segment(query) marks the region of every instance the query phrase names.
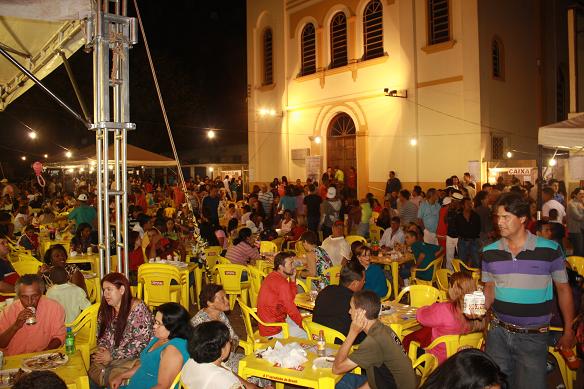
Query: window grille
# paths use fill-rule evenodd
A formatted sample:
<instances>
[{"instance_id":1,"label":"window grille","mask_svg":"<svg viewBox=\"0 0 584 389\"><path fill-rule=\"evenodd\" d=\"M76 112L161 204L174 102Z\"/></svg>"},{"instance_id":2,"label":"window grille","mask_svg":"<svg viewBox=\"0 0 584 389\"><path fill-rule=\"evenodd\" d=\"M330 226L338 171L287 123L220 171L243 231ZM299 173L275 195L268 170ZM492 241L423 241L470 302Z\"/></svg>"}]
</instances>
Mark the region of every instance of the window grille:
<instances>
[{"instance_id":1,"label":"window grille","mask_svg":"<svg viewBox=\"0 0 584 389\"><path fill-rule=\"evenodd\" d=\"M332 137L355 136L356 132L356 128L354 123L352 119L348 114L344 113L338 113L333 119L329 127L329 136Z\"/></svg>"},{"instance_id":2,"label":"window grille","mask_svg":"<svg viewBox=\"0 0 584 389\"><path fill-rule=\"evenodd\" d=\"M316 71L316 37L314 24L310 23L303 28L301 38L301 70L300 75L302 76L315 73Z\"/></svg>"},{"instance_id":3,"label":"window grille","mask_svg":"<svg viewBox=\"0 0 584 389\"><path fill-rule=\"evenodd\" d=\"M504 139L503 137L493 136L491 139L491 143L492 159L495 160L500 160L504 158Z\"/></svg>"},{"instance_id":4,"label":"window grille","mask_svg":"<svg viewBox=\"0 0 584 389\"><path fill-rule=\"evenodd\" d=\"M449 0L428 0L428 44L431 45L449 41L450 39Z\"/></svg>"},{"instance_id":5,"label":"window grille","mask_svg":"<svg viewBox=\"0 0 584 389\"><path fill-rule=\"evenodd\" d=\"M494 38L492 42L491 48L492 60L492 74L493 78L501 80L505 79L504 78L504 48L502 42L498 38Z\"/></svg>"},{"instance_id":6,"label":"window grille","mask_svg":"<svg viewBox=\"0 0 584 389\"><path fill-rule=\"evenodd\" d=\"M341 12L335 14L331 22L330 30L331 40L331 61L330 68L335 68L345 66L348 62L347 58L348 54L347 43L347 23L345 13Z\"/></svg>"},{"instance_id":7,"label":"window grille","mask_svg":"<svg viewBox=\"0 0 584 389\"><path fill-rule=\"evenodd\" d=\"M266 29L263 36L263 47L264 51L263 66L263 85L271 85L273 82L273 48L272 29Z\"/></svg>"},{"instance_id":8,"label":"window grille","mask_svg":"<svg viewBox=\"0 0 584 389\"><path fill-rule=\"evenodd\" d=\"M363 31L364 53L363 59L366 60L383 56L384 55L383 42L383 11L381 1L377 0L373 0L365 7L363 18Z\"/></svg>"}]
</instances>

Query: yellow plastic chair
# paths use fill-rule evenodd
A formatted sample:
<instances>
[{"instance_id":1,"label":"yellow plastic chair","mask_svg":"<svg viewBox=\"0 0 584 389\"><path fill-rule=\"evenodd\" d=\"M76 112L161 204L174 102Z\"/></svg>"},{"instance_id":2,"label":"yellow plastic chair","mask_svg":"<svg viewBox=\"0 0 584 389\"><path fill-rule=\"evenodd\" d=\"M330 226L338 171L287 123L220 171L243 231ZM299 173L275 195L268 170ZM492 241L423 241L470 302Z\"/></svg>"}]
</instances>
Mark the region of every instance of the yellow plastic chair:
<instances>
[{"instance_id":1,"label":"yellow plastic chair","mask_svg":"<svg viewBox=\"0 0 584 389\"><path fill-rule=\"evenodd\" d=\"M38 261L38 259L26 252L21 251L17 251L16 253L19 261Z\"/></svg>"},{"instance_id":2,"label":"yellow plastic chair","mask_svg":"<svg viewBox=\"0 0 584 389\"><path fill-rule=\"evenodd\" d=\"M340 276L341 266L332 266L332 267L325 269L324 274L329 280L329 284L332 285L339 285L340 281ZM313 281L316 281L320 280L320 277L306 277L306 286L310 289L312 289Z\"/></svg>"},{"instance_id":3,"label":"yellow plastic chair","mask_svg":"<svg viewBox=\"0 0 584 389\"><path fill-rule=\"evenodd\" d=\"M570 369L565 360L558 350L557 350L552 346L548 348L548 353L552 355L556 360L560 372L566 389L573 389L574 383L577 377L577 371ZM550 327L550 331L563 332L563 328L557 327ZM575 347L573 350L575 356L578 353Z\"/></svg>"},{"instance_id":4,"label":"yellow plastic chair","mask_svg":"<svg viewBox=\"0 0 584 389\"><path fill-rule=\"evenodd\" d=\"M579 274L579 275L584 276L584 257L578 256L569 256L568 258L567 256L567 261L571 268Z\"/></svg>"},{"instance_id":5,"label":"yellow plastic chair","mask_svg":"<svg viewBox=\"0 0 584 389\"><path fill-rule=\"evenodd\" d=\"M312 316L308 316L302 319L302 323L303 327L307 334L309 339L318 340L320 331L322 330L324 334L325 342L328 344L334 344L337 339L344 343L346 336L338 331L331 328L318 323L312 322Z\"/></svg>"},{"instance_id":6,"label":"yellow plastic chair","mask_svg":"<svg viewBox=\"0 0 584 389\"><path fill-rule=\"evenodd\" d=\"M180 303L181 291L181 278L179 270L174 266L166 264L155 264L147 263L138 267L138 298L143 300L146 305L151 309L167 302L173 302ZM173 280L177 283L175 285L171 284Z\"/></svg>"},{"instance_id":7,"label":"yellow plastic chair","mask_svg":"<svg viewBox=\"0 0 584 389\"><path fill-rule=\"evenodd\" d=\"M256 260L255 265L256 268L260 271L266 274L266 275L273 271L274 266L272 262L265 260Z\"/></svg>"},{"instance_id":8,"label":"yellow plastic chair","mask_svg":"<svg viewBox=\"0 0 584 389\"><path fill-rule=\"evenodd\" d=\"M37 274L39 270L43 263L37 260L27 260L25 261L19 261L12 263L13 269L17 272L19 276L26 274Z\"/></svg>"},{"instance_id":9,"label":"yellow plastic chair","mask_svg":"<svg viewBox=\"0 0 584 389\"><path fill-rule=\"evenodd\" d=\"M222 251L222 247L220 246L209 246L204 249L205 259L207 266L211 269L213 269L221 256Z\"/></svg>"},{"instance_id":10,"label":"yellow plastic chair","mask_svg":"<svg viewBox=\"0 0 584 389\"><path fill-rule=\"evenodd\" d=\"M302 243L302 241L298 240L300 241L296 241L294 245L294 250L297 256L300 256L306 253L306 251Z\"/></svg>"},{"instance_id":11,"label":"yellow plastic chair","mask_svg":"<svg viewBox=\"0 0 584 389\"><path fill-rule=\"evenodd\" d=\"M410 305L414 307L419 307L426 306L430 305L434 303L439 300L440 295L440 291L432 286L424 285L411 285L402 289L398 295L395 301L399 303L405 294L409 293L410 301Z\"/></svg>"},{"instance_id":12,"label":"yellow plastic chair","mask_svg":"<svg viewBox=\"0 0 584 389\"><path fill-rule=\"evenodd\" d=\"M412 284L433 285L436 278L436 274L437 270L441 268L443 259L442 256L429 263L426 267L422 268L418 268L414 269L412 268L411 276L410 280ZM432 269L432 280L428 281L417 278L417 274L424 272Z\"/></svg>"},{"instance_id":13,"label":"yellow plastic chair","mask_svg":"<svg viewBox=\"0 0 584 389\"><path fill-rule=\"evenodd\" d=\"M457 272L464 271L472 273L479 272L480 272L480 269L471 267L466 264L460 259L453 259L452 261L452 265L455 271Z\"/></svg>"},{"instance_id":14,"label":"yellow plastic chair","mask_svg":"<svg viewBox=\"0 0 584 389\"><path fill-rule=\"evenodd\" d=\"M257 304L257 299L259 292L260 287L263 280L267 275L254 266L248 265L247 268L248 273L248 277L250 282L249 291L248 289L250 305L252 308L256 308Z\"/></svg>"},{"instance_id":15,"label":"yellow plastic chair","mask_svg":"<svg viewBox=\"0 0 584 389\"><path fill-rule=\"evenodd\" d=\"M449 278L453 273L451 270L447 269L437 269L436 272L435 281L436 279L436 285L438 289L447 293L449 288Z\"/></svg>"},{"instance_id":16,"label":"yellow plastic chair","mask_svg":"<svg viewBox=\"0 0 584 389\"><path fill-rule=\"evenodd\" d=\"M424 348L425 351L430 350L440 344L444 344L446 347L446 354L448 358L462 349L469 348L479 348L483 340L483 332L474 332L474 333L459 335L447 335L436 338L430 345ZM417 353L420 346L419 342L413 341L409 345L408 355L413 362L417 359Z\"/></svg>"},{"instance_id":17,"label":"yellow plastic chair","mask_svg":"<svg viewBox=\"0 0 584 389\"><path fill-rule=\"evenodd\" d=\"M225 292L229 297L230 309L233 310L236 300L236 296L240 296L241 300L247 305L248 301L248 290L250 287L250 282L242 282L241 280L243 272L247 271L247 267L239 264L219 264L215 267L217 274L218 283L222 285Z\"/></svg>"},{"instance_id":18,"label":"yellow plastic chair","mask_svg":"<svg viewBox=\"0 0 584 389\"><path fill-rule=\"evenodd\" d=\"M241 308L242 316L246 330L247 338L245 341L239 340L239 344L244 350L245 355L249 355L255 351L265 347L269 340L270 339L260 336L259 331L254 331L251 320L252 318L258 323L268 327L281 327L283 338L289 338L289 329L288 324L284 322L280 323L267 323L261 320L257 315L257 309L249 307L239 299L236 300Z\"/></svg>"},{"instance_id":19,"label":"yellow plastic chair","mask_svg":"<svg viewBox=\"0 0 584 389\"><path fill-rule=\"evenodd\" d=\"M370 224L369 234L370 240L370 241L374 241L375 240L379 242L384 233L384 229L374 224Z\"/></svg>"},{"instance_id":20,"label":"yellow plastic chair","mask_svg":"<svg viewBox=\"0 0 584 389\"><path fill-rule=\"evenodd\" d=\"M310 292L310 289L306 283L298 278L296 278L296 285L301 287L300 288L304 291L302 292L306 293Z\"/></svg>"},{"instance_id":21,"label":"yellow plastic chair","mask_svg":"<svg viewBox=\"0 0 584 389\"><path fill-rule=\"evenodd\" d=\"M97 320L100 304L98 303L90 306L83 310L73 322L65 325L66 327L70 327L75 337L75 346L81 352L83 360L87 369L89 368L91 351L97 346Z\"/></svg>"},{"instance_id":22,"label":"yellow plastic chair","mask_svg":"<svg viewBox=\"0 0 584 389\"><path fill-rule=\"evenodd\" d=\"M274 242L270 241L261 241L260 244L260 253L276 253L278 252L278 248L276 244Z\"/></svg>"},{"instance_id":23,"label":"yellow plastic chair","mask_svg":"<svg viewBox=\"0 0 584 389\"><path fill-rule=\"evenodd\" d=\"M391 296L393 287L391 283L387 278L386 281L386 282L388 290L385 296L381 298L381 301L389 301Z\"/></svg>"},{"instance_id":24,"label":"yellow plastic chair","mask_svg":"<svg viewBox=\"0 0 584 389\"><path fill-rule=\"evenodd\" d=\"M348 235L350 236L346 236L345 239L350 247L354 242L359 241L363 243L363 244L367 244L367 242L366 238L363 237L358 235Z\"/></svg>"},{"instance_id":25,"label":"yellow plastic chair","mask_svg":"<svg viewBox=\"0 0 584 389\"><path fill-rule=\"evenodd\" d=\"M90 278L85 278L85 284L87 289L88 297L89 301L93 303L99 303L101 300L101 281L98 276ZM83 270L82 273L86 273Z\"/></svg>"},{"instance_id":26,"label":"yellow plastic chair","mask_svg":"<svg viewBox=\"0 0 584 389\"><path fill-rule=\"evenodd\" d=\"M438 365L438 360L434 355L429 353L425 353L413 362L412 366L415 372L420 378L420 386L424 383L430 374L435 370Z\"/></svg>"},{"instance_id":27,"label":"yellow plastic chair","mask_svg":"<svg viewBox=\"0 0 584 389\"><path fill-rule=\"evenodd\" d=\"M372 214L370 222L374 223L372 224L376 223L377 220L380 214L379 212L373 211Z\"/></svg>"},{"instance_id":28,"label":"yellow plastic chair","mask_svg":"<svg viewBox=\"0 0 584 389\"><path fill-rule=\"evenodd\" d=\"M185 389L186 387L182 381L182 372L183 371L179 372L170 386L170 389Z\"/></svg>"}]
</instances>

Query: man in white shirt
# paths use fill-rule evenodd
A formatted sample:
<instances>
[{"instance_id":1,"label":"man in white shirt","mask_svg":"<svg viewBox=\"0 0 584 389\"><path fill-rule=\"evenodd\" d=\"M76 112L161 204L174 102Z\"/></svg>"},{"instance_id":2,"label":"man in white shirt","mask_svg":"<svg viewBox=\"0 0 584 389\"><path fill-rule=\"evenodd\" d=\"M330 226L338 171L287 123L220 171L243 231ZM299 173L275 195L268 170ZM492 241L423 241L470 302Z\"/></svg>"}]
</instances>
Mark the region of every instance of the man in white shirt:
<instances>
[{"instance_id":1,"label":"man in white shirt","mask_svg":"<svg viewBox=\"0 0 584 389\"><path fill-rule=\"evenodd\" d=\"M344 225L343 221L336 221L333 225L332 230L332 234L324 240L321 246L327 253L336 267L351 259L351 248L344 237Z\"/></svg>"},{"instance_id":2,"label":"man in white shirt","mask_svg":"<svg viewBox=\"0 0 584 389\"><path fill-rule=\"evenodd\" d=\"M542 190L543 199L544 203L542 207L542 212L543 220L548 221L551 208L552 209L556 209L558 212L558 216L557 220L549 220L555 222L559 222L561 223L564 219L566 215L565 209L563 205L558 201L553 199L554 195L554 191L551 187L547 187Z\"/></svg>"},{"instance_id":3,"label":"man in white shirt","mask_svg":"<svg viewBox=\"0 0 584 389\"><path fill-rule=\"evenodd\" d=\"M379 243L380 247L386 247L392 249L396 243L403 244L405 240L405 236L402 229L400 227L400 217L392 217L390 224L390 228L386 229Z\"/></svg>"}]
</instances>

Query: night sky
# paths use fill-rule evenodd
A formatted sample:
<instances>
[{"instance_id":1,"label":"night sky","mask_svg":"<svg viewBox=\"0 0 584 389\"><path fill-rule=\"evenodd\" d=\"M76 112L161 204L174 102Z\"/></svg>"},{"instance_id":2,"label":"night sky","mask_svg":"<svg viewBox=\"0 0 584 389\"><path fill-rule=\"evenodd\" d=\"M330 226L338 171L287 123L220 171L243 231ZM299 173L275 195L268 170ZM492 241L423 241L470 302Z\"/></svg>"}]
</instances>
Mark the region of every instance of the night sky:
<instances>
[{"instance_id":1,"label":"night sky","mask_svg":"<svg viewBox=\"0 0 584 389\"><path fill-rule=\"evenodd\" d=\"M180 156L180 151L209 145L210 141L206 138L206 128L218 128L215 144L238 144L247 143L245 0L231 0L224 2L191 1L155 2L141 0L139 6L170 122ZM44 153L54 156L63 155L64 151L60 146L76 149L95 144L95 135L35 86L7 107L0 115L0 160L7 176L32 172L29 168L32 161L41 160ZM147 60L144 44L141 35L138 43L130 52L130 88L131 119L137 126L137 130L129 134L129 143L156 152L169 154L171 150ZM92 66L92 54L80 50L69 59L89 111L93 115ZM78 112L82 113L64 68L61 66L43 80L47 86ZM29 132L22 122L38 132L39 138L33 141L27 136ZM129 1L129 15L135 16L133 2ZM21 155L27 155L27 162L20 161Z\"/></svg>"}]
</instances>

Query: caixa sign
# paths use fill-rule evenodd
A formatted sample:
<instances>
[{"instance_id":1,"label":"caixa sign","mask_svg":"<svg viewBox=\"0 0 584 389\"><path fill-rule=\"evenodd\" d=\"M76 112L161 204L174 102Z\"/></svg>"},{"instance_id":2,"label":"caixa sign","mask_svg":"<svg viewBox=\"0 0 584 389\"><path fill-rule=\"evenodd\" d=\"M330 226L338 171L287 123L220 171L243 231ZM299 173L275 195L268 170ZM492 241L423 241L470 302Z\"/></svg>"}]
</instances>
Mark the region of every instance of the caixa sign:
<instances>
[{"instance_id":1,"label":"caixa sign","mask_svg":"<svg viewBox=\"0 0 584 389\"><path fill-rule=\"evenodd\" d=\"M531 175L532 168L509 168L508 173L510 175L523 175L521 176Z\"/></svg>"}]
</instances>

